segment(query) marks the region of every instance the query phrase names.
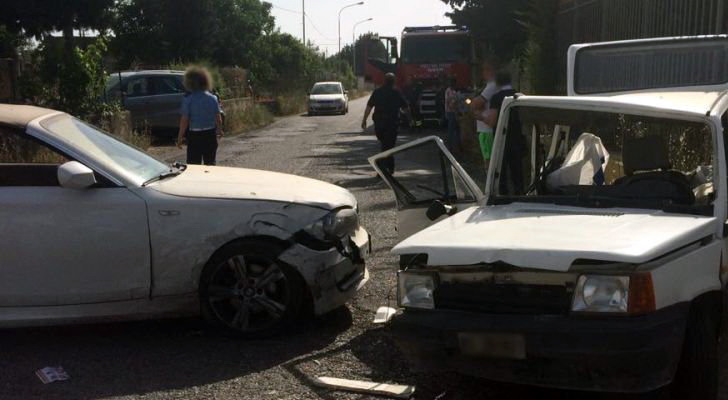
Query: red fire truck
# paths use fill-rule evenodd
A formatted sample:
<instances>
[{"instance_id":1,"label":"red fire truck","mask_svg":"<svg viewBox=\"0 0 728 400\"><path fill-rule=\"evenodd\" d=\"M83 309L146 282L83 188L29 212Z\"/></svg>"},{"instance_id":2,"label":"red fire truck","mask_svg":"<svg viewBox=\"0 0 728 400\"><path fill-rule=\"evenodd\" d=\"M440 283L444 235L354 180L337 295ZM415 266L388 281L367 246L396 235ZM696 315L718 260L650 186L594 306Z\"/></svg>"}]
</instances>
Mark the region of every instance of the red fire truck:
<instances>
[{"instance_id":1,"label":"red fire truck","mask_svg":"<svg viewBox=\"0 0 728 400\"><path fill-rule=\"evenodd\" d=\"M387 55L386 59L365 57L366 63L364 70L365 80L378 86L383 83L385 72L396 72L398 86L408 98L415 114L420 120L430 120L439 121L443 119L444 108L443 101L443 93L449 78L454 77L460 90L472 91L477 80L476 60L472 36L467 28L456 26L435 26L431 27L406 27L402 34L401 57L397 53L397 39L392 37L382 37L374 38L384 43Z\"/></svg>"}]
</instances>

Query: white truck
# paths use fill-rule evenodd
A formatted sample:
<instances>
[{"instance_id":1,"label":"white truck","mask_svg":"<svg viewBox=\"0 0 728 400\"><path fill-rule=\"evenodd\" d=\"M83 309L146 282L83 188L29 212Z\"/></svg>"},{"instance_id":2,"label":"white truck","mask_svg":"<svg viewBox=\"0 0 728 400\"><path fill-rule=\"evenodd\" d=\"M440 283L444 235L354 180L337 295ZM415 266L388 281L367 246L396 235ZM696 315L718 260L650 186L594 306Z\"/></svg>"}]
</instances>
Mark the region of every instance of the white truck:
<instances>
[{"instance_id":1,"label":"white truck","mask_svg":"<svg viewBox=\"0 0 728 400\"><path fill-rule=\"evenodd\" d=\"M396 194L400 242L392 251L399 256L398 301L401 311L390 320L391 334L416 370L451 370L501 381L593 391L670 393L675 399L716 399L718 384L718 343L722 325L728 262L726 128L728 121L728 36L652 39L571 46L569 53L568 97L515 96L504 101L496 132L494 153L483 189L436 137L422 138L371 158L371 163ZM397 170L391 175L378 166L389 156L395 159Z\"/></svg>"}]
</instances>

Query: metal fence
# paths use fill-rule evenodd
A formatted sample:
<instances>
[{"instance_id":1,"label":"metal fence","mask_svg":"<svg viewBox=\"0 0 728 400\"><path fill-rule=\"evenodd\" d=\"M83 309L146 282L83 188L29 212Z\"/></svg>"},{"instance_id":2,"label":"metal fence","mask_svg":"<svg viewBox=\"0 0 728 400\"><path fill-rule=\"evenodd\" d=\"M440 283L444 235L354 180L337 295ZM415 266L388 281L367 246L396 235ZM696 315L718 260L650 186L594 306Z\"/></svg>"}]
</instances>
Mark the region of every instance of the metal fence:
<instances>
[{"instance_id":1,"label":"metal fence","mask_svg":"<svg viewBox=\"0 0 728 400\"><path fill-rule=\"evenodd\" d=\"M728 26L728 0L562 0L556 20L556 38L558 46L558 58L560 65L559 87L565 92L567 51L570 44L579 43L670 36L696 35L725 33Z\"/></svg>"}]
</instances>

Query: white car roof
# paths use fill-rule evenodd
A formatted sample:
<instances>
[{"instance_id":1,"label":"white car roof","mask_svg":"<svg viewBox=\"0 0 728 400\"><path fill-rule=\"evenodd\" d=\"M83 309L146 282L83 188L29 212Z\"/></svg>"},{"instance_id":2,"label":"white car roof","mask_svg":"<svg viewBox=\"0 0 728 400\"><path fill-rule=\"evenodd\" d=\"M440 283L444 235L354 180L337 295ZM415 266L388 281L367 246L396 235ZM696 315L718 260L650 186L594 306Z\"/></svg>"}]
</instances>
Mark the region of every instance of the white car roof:
<instances>
[{"instance_id":1,"label":"white car roof","mask_svg":"<svg viewBox=\"0 0 728 400\"><path fill-rule=\"evenodd\" d=\"M0 104L0 125L11 126L23 129L32 121L42 116L56 114L59 112L51 109L27 105Z\"/></svg>"},{"instance_id":2,"label":"white car roof","mask_svg":"<svg viewBox=\"0 0 728 400\"><path fill-rule=\"evenodd\" d=\"M519 96L517 102L541 102L546 101L551 105L557 106L559 105L576 107L589 105L602 106L609 105L618 106L631 105L635 111L670 111L699 116L705 116L714 111L721 113L726 109L726 91L718 92L678 91L674 92L658 91L651 92L640 92L607 96Z\"/></svg>"}]
</instances>

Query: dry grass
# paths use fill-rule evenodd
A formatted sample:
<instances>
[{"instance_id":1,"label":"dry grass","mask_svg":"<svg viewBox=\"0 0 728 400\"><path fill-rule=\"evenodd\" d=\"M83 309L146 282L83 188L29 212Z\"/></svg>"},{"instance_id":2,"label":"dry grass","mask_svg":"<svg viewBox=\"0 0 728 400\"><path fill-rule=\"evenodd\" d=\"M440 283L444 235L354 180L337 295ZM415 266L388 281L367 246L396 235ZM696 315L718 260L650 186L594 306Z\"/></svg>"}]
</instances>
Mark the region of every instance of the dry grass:
<instances>
[{"instance_id":1,"label":"dry grass","mask_svg":"<svg viewBox=\"0 0 728 400\"><path fill-rule=\"evenodd\" d=\"M267 108L259 104L241 103L236 103L230 104L226 103L224 106L226 114L225 125L225 131L231 134L237 134L264 126L270 124L273 120L273 116Z\"/></svg>"},{"instance_id":2,"label":"dry grass","mask_svg":"<svg viewBox=\"0 0 728 400\"><path fill-rule=\"evenodd\" d=\"M307 111L308 103L308 96L304 94L305 95L285 95L276 97L277 106L277 110L278 114L282 116L298 114Z\"/></svg>"}]
</instances>

